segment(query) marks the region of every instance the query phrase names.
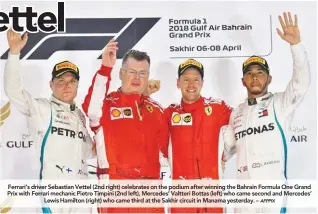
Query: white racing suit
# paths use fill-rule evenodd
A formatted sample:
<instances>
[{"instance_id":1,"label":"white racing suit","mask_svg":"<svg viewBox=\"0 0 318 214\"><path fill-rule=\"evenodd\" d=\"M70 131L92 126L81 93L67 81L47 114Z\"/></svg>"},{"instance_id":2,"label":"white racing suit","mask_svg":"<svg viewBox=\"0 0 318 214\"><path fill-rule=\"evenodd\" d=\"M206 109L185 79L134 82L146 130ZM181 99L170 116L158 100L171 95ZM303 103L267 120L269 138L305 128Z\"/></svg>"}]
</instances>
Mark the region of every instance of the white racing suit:
<instances>
[{"instance_id":1,"label":"white racing suit","mask_svg":"<svg viewBox=\"0 0 318 214\"><path fill-rule=\"evenodd\" d=\"M86 160L92 157L92 141L86 127L84 114L78 108L73 105L71 111L71 105L61 102L52 96L50 100L42 98L38 99L34 99L27 91L23 90L21 82L20 66L19 55L12 55L10 53L6 63L4 75L4 84L5 92L11 103L23 114L27 116L29 129L35 141L37 152L39 155L38 169L40 170L39 175L39 179L56 179L60 180L79 179L88 179ZM55 208L46 206L41 209L43 213L77 213L81 212L91 213L91 208Z\"/></svg>"},{"instance_id":2,"label":"white racing suit","mask_svg":"<svg viewBox=\"0 0 318 214\"><path fill-rule=\"evenodd\" d=\"M229 125L222 128L223 137L219 137L224 144L224 157L227 161L236 151L237 157L237 175L238 179L253 180L280 180L283 185L287 180L287 146L285 134L290 125L294 110L302 101L310 85L310 79L309 66L306 52L302 43L291 46L293 62L293 73L292 78L284 92L275 94L269 93L261 97L254 99L250 99L236 107L231 115ZM236 210L237 213L283 213L287 211L284 206L285 198L282 198L282 208L260 208L262 209L241 208Z\"/></svg>"}]
</instances>

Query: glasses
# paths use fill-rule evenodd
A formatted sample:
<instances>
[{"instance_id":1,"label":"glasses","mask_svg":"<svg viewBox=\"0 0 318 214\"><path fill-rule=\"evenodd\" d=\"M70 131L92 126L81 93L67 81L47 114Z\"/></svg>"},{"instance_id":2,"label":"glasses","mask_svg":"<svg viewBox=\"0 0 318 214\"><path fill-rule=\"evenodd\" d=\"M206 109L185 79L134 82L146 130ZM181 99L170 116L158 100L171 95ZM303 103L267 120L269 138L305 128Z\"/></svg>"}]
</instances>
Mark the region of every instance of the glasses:
<instances>
[{"instance_id":1,"label":"glasses","mask_svg":"<svg viewBox=\"0 0 318 214\"><path fill-rule=\"evenodd\" d=\"M64 85L77 86L78 84L78 80L74 79L67 81L63 79L58 79L55 81L58 86L66 86Z\"/></svg>"},{"instance_id":2,"label":"glasses","mask_svg":"<svg viewBox=\"0 0 318 214\"><path fill-rule=\"evenodd\" d=\"M137 72L139 71L132 70L128 70L124 69L126 72L128 76L134 77L138 75L140 78L146 78L148 76L149 72L143 71Z\"/></svg>"}]
</instances>

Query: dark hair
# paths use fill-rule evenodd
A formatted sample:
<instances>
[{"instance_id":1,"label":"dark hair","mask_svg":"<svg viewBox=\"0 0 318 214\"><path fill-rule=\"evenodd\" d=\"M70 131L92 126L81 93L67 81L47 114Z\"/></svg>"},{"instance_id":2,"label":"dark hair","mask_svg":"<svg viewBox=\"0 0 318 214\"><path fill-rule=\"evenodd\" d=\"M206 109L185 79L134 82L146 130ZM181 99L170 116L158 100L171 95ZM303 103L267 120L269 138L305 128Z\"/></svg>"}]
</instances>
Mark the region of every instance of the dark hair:
<instances>
[{"instance_id":1,"label":"dark hair","mask_svg":"<svg viewBox=\"0 0 318 214\"><path fill-rule=\"evenodd\" d=\"M146 61L150 64L150 58L146 52L144 52L136 50L128 50L130 51L126 52L122 60L122 64L124 64L128 59L129 58L133 58L138 61L148 60Z\"/></svg>"}]
</instances>

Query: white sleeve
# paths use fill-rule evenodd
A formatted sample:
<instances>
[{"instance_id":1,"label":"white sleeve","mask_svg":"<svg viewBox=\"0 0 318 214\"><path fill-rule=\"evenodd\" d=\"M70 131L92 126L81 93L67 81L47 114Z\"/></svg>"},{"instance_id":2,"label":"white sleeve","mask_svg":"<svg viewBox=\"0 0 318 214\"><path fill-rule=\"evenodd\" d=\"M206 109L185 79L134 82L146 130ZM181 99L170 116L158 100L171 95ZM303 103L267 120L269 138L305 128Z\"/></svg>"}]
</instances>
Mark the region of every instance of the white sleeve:
<instances>
[{"instance_id":1,"label":"white sleeve","mask_svg":"<svg viewBox=\"0 0 318 214\"><path fill-rule=\"evenodd\" d=\"M309 64L306 51L304 45L301 43L290 46L293 60L293 73L292 78L288 84L285 90L280 98L281 106L281 110L284 114L288 114L292 113L295 109L302 101L310 85L310 71Z\"/></svg>"},{"instance_id":2,"label":"white sleeve","mask_svg":"<svg viewBox=\"0 0 318 214\"><path fill-rule=\"evenodd\" d=\"M86 145L87 145L86 152L86 159L91 159L96 158L96 154L93 150L93 146L95 146L95 142L94 142L88 132L88 135L86 139L87 140Z\"/></svg>"},{"instance_id":3,"label":"white sleeve","mask_svg":"<svg viewBox=\"0 0 318 214\"><path fill-rule=\"evenodd\" d=\"M83 126L84 129L85 127L85 134L86 138L84 149L84 157L87 161L87 159L92 159L96 157L96 153L93 152L93 147L95 144L95 143L92 138L90 132L88 128L86 128L88 124L85 116L82 112L82 110L78 109L78 114L80 122L82 122Z\"/></svg>"},{"instance_id":4,"label":"white sleeve","mask_svg":"<svg viewBox=\"0 0 318 214\"><path fill-rule=\"evenodd\" d=\"M220 146L221 144L221 148L223 145L223 161L227 161L232 157L233 157L236 152L236 142L234 136L234 132L230 124L225 126L222 126L220 130L219 141Z\"/></svg>"},{"instance_id":5,"label":"white sleeve","mask_svg":"<svg viewBox=\"0 0 318 214\"><path fill-rule=\"evenodd\" d=\"M36 107L37 103L28 92L23 89L21 81L20 65L20 61L19 59L20 55L13 55L9 53L7 61L5 65L4 76L4 90L6 95L10 100L11 103L16 106L19 111L23 114L29 117L34 114L36 113Z\"/></svg>"},{"instance_id":6,"label":"white sleeve","mask_svg":"<svg viewBox=\"0 0 318 214\"><path fill-rule=\"evenodd\" d=\"M93 78L91 86L90 86L87 94L85 97L83 105L82 103L82 108L85 113L88 117L90 122L90 126L93 131L96 132L101 125L102 121L101 119L103 114L103 110L105 98L108 94L111 78L111 74L112 68L108 67L106 67L102 65L100 69L101 70L98 70Z\"/></svg>"}]
</instances>

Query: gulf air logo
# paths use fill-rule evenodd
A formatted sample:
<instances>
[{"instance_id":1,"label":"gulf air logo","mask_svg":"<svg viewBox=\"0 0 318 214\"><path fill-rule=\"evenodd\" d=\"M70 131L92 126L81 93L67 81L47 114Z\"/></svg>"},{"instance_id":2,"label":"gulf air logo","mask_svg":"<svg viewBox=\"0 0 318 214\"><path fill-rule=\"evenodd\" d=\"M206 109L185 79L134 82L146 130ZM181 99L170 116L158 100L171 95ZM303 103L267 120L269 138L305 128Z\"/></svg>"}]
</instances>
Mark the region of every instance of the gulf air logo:
<instances>
[{"instance_id":1,"label":"gulf air logo","mask_svg":"<svg viewBox=\"0 0 318 214\"><path fill-rule=\"evenodd\" d=\"M0 113L0 126L2 126L7 118L9 117L10 113L10 102L9 102L6 104L2 107L1 106Z\"/></svg>"},{"instance_id":2,"label":"gulf air logo","mask_svg":"<svg viewBox=\"0 0 318 214\"><path fill-rule=\"evenodd\" d=\"M0 203L0 213L8 213L12 208L13 201L13 197L11 196L9 197L7 197L4 201ZM5 120L9 117L10 113L10 102L9 102L2 107L1 106L0 113L0 127L4 124ZM0 146L1 148L1 143Z\"/></svg>"},{"instance_id":3,"label":"gulf air logo","mask_svg":"<svg viewBox=\"0 0 318 214\"><path fill-rule=\"evenodd\" d=\"M12 209L13 201L14 203L14 198L11 196L7 197L2 203L1 201L0 208L0 212L1 214L3 213L7 213Z\"/></svg>"}]
</instances>

